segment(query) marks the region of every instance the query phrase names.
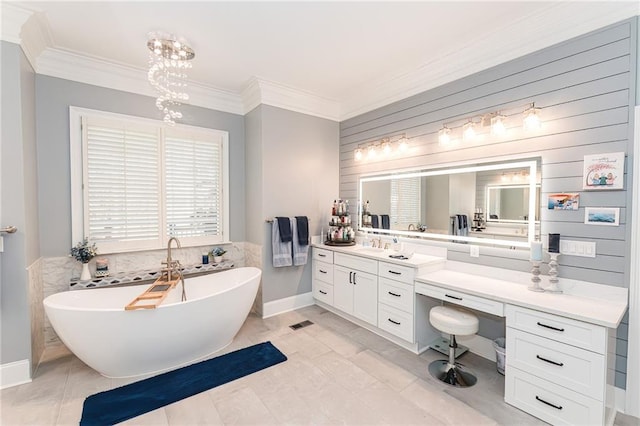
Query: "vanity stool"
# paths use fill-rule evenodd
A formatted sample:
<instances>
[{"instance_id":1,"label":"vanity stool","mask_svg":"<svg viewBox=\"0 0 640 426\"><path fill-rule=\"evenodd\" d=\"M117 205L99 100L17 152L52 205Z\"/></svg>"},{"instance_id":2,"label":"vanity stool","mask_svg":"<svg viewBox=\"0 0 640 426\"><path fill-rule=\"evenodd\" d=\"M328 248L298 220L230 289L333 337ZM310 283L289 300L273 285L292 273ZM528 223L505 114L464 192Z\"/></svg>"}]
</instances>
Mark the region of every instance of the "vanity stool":
<instances>
[{"instance_id":1,"label":"vanity stool","mask_svg":"<svg viewBox=\"0 0 640 426\"><path fill-rule=\"evenodd\" d=\"M468 387L472 386L477 382L477 378L472 374L464 369L461 365L455 362L455 350L457 346L455 335L469 335L477 333L479 321L477 317L469 311L448 306L436 306L431 309L429 315L430 323L437 329L442 332L450 334L449 353L449 360L434 360L428 367L431 375L435 378L448 384L458 387Z\"/></svg>"}]
</instances>

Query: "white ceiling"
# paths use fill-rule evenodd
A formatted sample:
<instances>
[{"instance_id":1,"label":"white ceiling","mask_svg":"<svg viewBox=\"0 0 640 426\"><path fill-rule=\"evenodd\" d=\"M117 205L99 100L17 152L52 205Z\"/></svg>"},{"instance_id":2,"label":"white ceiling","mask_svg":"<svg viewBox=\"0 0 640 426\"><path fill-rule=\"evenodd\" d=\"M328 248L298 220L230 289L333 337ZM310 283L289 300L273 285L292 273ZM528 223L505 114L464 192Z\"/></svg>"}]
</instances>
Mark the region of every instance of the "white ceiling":
<instances>
[{"instance_id":1,"label":"white ceiling","mask_svg":"<svg viewBox=\"0 0 640 426\"><path fill-rule=\"evenodd\" d=\"M205 87L226 95L242 97L254 81L266 82L335 107L329 118L342 119L474 72L638 13L638 1L620 2L486 2L478 1L436 2L220 2L76 1L72 2L32 1L10 3L34 10L47 42L42 67L46 74L57 74L44 61L54 54L87 58L106 67L113 65L145 77L148 57L146 42L148 32L160 30L183 37L196 52L189 78ZM109 85L104 80L93 84Z\"/></svg>"}]
</instances>

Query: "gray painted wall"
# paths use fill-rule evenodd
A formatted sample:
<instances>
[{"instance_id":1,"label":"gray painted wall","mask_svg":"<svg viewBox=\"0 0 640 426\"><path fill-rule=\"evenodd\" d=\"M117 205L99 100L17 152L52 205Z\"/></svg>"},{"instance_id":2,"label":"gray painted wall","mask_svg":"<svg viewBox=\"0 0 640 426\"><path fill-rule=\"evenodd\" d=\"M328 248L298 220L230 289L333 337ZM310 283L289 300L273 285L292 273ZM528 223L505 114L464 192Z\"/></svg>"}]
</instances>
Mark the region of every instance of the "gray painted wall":
<instances>
[{"instance_id":1,"label":"gray painted wall","mask_svg":"<svg viewBox=\"0 0 640 426\"><path fill-rule=\"evenodd\" d=\"M261 159L251 152L248 157L260 162L247 171L248 194L262 194L261 208L248 211L247 217L248 241L263 245L263 258L262 295L264 303L311 292L311 261L304 266L272 268L271 225L264 219L282 216L307 215L310 220L310 234L318 235L322 227L327 228L332 200L338 196L338 146L339 126L336 122L261 104L247 115L249 133L253 139L247 141L247 149L261 149Z\"/></svg>"},{"instance_id":2,"label":"gray painted wall","mask_svg":"<svg viewBox=\"0 0 640 426\"><path fill-rule=\"evenodd\" d=\"M408 168L441 166L448 163L467 161L487 161L507 155L542 158L542 199L555 192L580 192L580 210L576 212L541 210L541 240L546 241L549 233L559 233L566 239L596 241L597 259L560 256L559 276L623 287L629 287L629 249L631 194L632 171L630 167L633 154L633 107L636 103L637 17L506 63L342 122L340 126L340 194L341 198L356 199L358 175ZM480 114L524 106L531 102L542 108L543 129L539 134L531 135L520 130L520 111L509 118L519 127L511 131L511 138L504 140L489 139L471 144L461 143L450 148L438 146L438 131L443 124ZM581 179L584 155L626 151L625 191L582 191ZM412 147L411 156L387 161L354 162L353 151L360 144L405 131ZM469 258L467 246L450 244L449 259L527 271L530 267L524 255L517 259L506 250L489 250L478 259ZM584 225L584 207L620 207L620 227L609 227ZM626 315L618 331L616 374L616 386L625 388L627 321ZM479 332L488 338L495 333L495 326L484 323Z\"/></svg>"},{"instance_id":3,"label":"gray painted wall","mask_svg":"<svg viewBox=\"0 0 640 426\"><path fill-rule=\"evenodd\" d=\"M37 144L39 168L38 173L40 213L40 244L42 256L65 256L72 245L71 236L70 166L69 153L69 107L74 106L154 119L161 119L153 98L116 90L40 75L36 75L36 86ZM228 131L230 151L230 240L235 241L245 241L245 164L244 121L243 116L191 106L183 106L182 110L184 117L181 122L185 124Z\"/></svg>"},{"instance_id":4,"label":"gray painted wall","mask_svg":"<svg viewBox=\"0 0 640 426\"><path fill-rule=\"evenodd\" d=\"M1 340L0 363L3 364L31 358L31 337L29 299L26 268L39 258L37 211L37 181L35 125L35 74L18 45L2 41L1 69L2 115L0 158L2 162L0 169L1 197L0 208L1 226L13 225L18 227L18 232L4 237L4 252L0 254L0 296Z\"/></svg>"}]
</instances>

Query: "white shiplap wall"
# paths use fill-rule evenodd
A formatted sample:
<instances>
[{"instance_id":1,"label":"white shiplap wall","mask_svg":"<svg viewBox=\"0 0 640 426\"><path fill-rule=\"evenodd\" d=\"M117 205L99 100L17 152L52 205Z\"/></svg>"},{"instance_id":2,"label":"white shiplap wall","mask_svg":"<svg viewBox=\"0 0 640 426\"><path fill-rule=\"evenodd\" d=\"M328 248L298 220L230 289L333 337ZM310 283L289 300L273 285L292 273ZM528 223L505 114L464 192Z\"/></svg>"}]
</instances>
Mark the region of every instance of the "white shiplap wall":
<instances>
[{"instance_id":1,"label":"white shiplap wall","mask_svg":"<svg viewBox=\"0 0 640 426\"><path fill-rule=\"evenodd\" d=\"M596 259L568 256L560 256L559 276L621 287L629 286L629 227L627 221L631 206L631 174L629 156L633 155L633 107L636 103L637 18L633 18L495 67L342 122L340 128L340 197L357 201L357 183L360 175L401 169L430 168L456 163L486 162L505 157L541 158L542 193L543 207L548 195L555 192L580 192L580 211L541 211L541 234L545 242L549 233L559 233L565 239L595 241L597 245ZM445 148L438 145L438 131L444 123L463 124L465 118L495 111L507 111L511 123L507 139L488 138L474 143L457 143ZM621 191L582 191L583 155L625 151L625 189ZM405 131L412 147L408 156L355 162L353 152L357 145ZM528 261L509 258L508 253L471 259L465 250L457 250L454 243L448 253L450 259L528 271ZM584 223L584 207L620 207L620 223L619 227L589 226ZM628 320L626 316L618 331L616 373L616 386L625 388L626 346ZM542 109L543 129L535 134L527 133L521 129L522 107L531 102Z\"/></svg>"}]
</instances>

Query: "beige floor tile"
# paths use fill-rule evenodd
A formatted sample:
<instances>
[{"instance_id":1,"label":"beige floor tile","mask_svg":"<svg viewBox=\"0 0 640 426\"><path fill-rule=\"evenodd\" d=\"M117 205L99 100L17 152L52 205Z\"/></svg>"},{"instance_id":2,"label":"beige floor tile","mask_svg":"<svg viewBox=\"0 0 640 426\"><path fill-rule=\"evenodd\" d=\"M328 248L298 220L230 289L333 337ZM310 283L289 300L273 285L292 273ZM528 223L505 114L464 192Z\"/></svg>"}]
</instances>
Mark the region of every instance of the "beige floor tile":
<instances>
[{"instance_id":1,"label":"beige floor tile","mask_svg":"<svg viewBox=\"0 0 640 426\"><path fill-rule=\"evenodd\" d=\"M169 425L222 425L224 424L209 394L205 392L201 393L169 405L165 407L165 412Z\"/></svg>"},{"instance_id":2,"label":"beige floor tile","mask_svg":"<svg viewBox=\"0 0 640 426\"><path fill-rule=\"evenodd\" d=\"M379 381L370 374L366 372L351 361L340 355L332 351L322 355L314 359L314 364L328 376L332 381L350 391L357 392L372 386Z\"/></svg>"},{"instance_id":3,"label":"beige floor tile","mask_svg":"<svg viewBox=\"0 0 640 426\"><path fill-rule=\"evenodd\" d=\"M271 341L281 352L288 356L294 353L299 353L306 357L311 359L328 352L331 350L328 346L303 331L303 328L292 333L291 333L273 338Z\"/></svg>"},{"instance_id":4,"label":"beige floor tile","mask_svg":"<svg viewBox=\"0 0 640 426\"><path fill-rule=\"evenodd\" d=\"M317 333L314 329L315 325L304 329L305 332L313 336L317 339L325 344L335 352L347 358L351 357L366 349L363 345L343 335L328 329L325 329Z\"/></svg>"},{"instance_id":5,"label":"beige floor tile","mask_svg":"<svg viewBox=\"0 0 640 426\"><path fill-rule=\"evenodd\" d=\"M238 389L233 390L223 397L216 400L215 405L222 420L225 425L255 425L259 424L264 425L277 424L277 419L273 416L251 388L247 387L243 387Z\"/></svg>"},{"instance_id":6,"label":"beige floor tile","mask_svg":"<svg viewBox=\"0 0 640 426\"><path fill-rule=\"evenodd\" d=\"M134 426L132 425L151 426L168 426L168 420L165 412L165 408L160 408L128 420L123 422L119 423L119 425Z\"/></svg>"},{"instance_id":7,"label":"beige floor tile","mask_svg":"<svg viewBox=\"0 0 640 426\"><path fill-rule=\"evenodd\" d=\"M388 385L393 389L397 391L401 391L418 378L417 377L371 350L367 350L359 353L351 359L355 364L382 382Z\"/></svg>"}]
</instances>

